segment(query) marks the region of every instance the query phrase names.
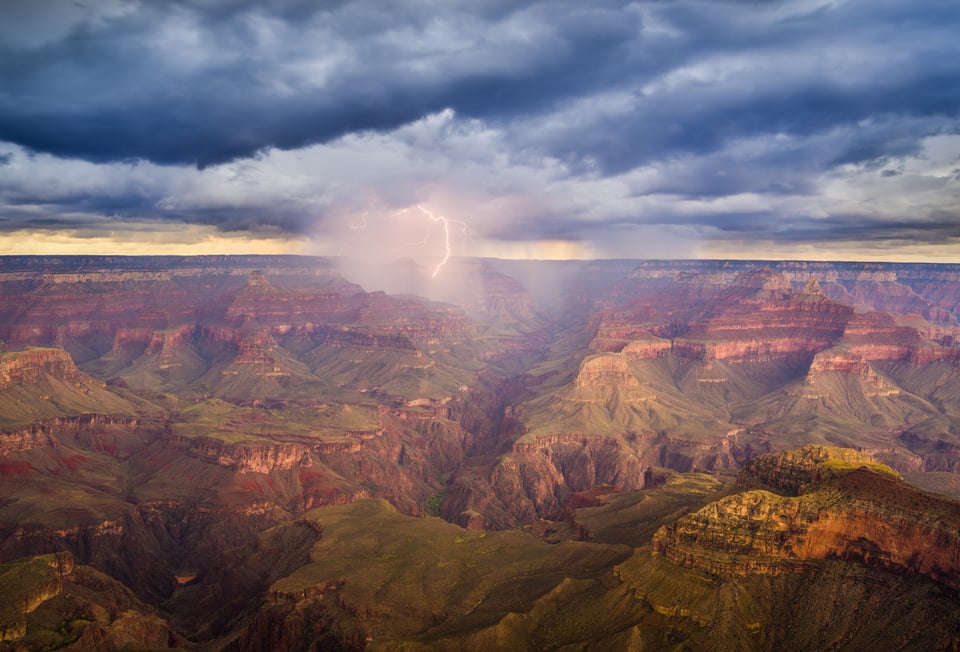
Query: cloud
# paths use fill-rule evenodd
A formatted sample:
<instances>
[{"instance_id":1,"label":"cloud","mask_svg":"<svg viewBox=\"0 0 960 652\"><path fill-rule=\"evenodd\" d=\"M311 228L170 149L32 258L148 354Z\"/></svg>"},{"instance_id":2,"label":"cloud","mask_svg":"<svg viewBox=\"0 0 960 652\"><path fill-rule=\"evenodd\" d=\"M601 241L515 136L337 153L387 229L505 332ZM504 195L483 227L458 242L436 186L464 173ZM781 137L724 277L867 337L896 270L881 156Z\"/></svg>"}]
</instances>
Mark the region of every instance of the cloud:
<instances>
[{"instance_id":1,"label":"cloud","mask_svg":"<svg viewBox=\"0 0 960 652\"><path fill-rule=\"evenodd\" d=\"M596 71L608 71L638 27L617 6L582 9L574 2L518 5L511 12L474 10L471 3L406 3L391 6L369 0L306 9L307 4L212 3L142 3L139 11L78 20L75 7L55 10L74 18L59 40L7 45L0 68L6 90L0 97L0 138L40 151L101 161L141 158L160 163L192 163L202 166L255 155L266 148L293 149L363 130L389 130L448 107L469 116L500 116L529 112L602 83Z\"/></svg>"},{"instance_id":2,"label":"cloud","mask_svg":"<svg viewBox=\"0 0 960 652\"><path fill-rule=\"evenodd\" d=\"M790 245L836 239L909 243L953 238L960 198L956 171L960 166L960 8L951 0L904 3L896 0L604 2L329 2L226 0L158 3L117 0L35 3L18 0L0 6L0 230L74 228L117 229L129 224L187 223L264 237L309 236L330 249L353 239L351 224L388 225L397 212L424 202L469 224L473 239L488 253L496 242L535 251L539 243L571 243L571 250L623 256L660 241L670 252L697 252L698 243L756 236Z\"/></svg>"}]
</instances>

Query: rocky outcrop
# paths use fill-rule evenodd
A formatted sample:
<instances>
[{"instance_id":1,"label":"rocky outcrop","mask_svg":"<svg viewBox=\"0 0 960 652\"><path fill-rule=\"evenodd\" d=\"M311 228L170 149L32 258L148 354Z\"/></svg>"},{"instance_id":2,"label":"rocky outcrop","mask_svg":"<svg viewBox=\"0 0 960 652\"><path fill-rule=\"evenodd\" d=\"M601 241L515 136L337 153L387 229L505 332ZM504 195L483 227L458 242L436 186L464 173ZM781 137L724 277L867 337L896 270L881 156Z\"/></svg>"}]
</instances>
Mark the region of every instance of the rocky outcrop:
<instances>
[{"instance_id":1,"label":"rocky outcrop","mask_svg":"<svg viewBox=\"0 0 960 652\"><path fill-rule=\"evenodd\" d=\"M80 363L112 377L142 355L157 357L153 371L185 367L182 351L194 347L201 349L210 341L241 347L241 362L269 362L271 342L265 340L299 333L310 335L316 343L411 351L444 338L468 336L476 331L461 308L429 303L414 297L391 297L381 292L367 293L332 273L324 261L307 262L268 258L208 259L211 264L151 271L136 270L143 265L175 265L185 260L125 261L130 268L108 268L85 272L48 273L42 280L26 272L10 272L18 281L7 283L0 299L0 339L14 347L53 346L64 348ZM259 269L244 267L257 261L271 263ZM106 258L96 263L110 266Z\"/></svg>"},{"instance_id":2,"label":"rocky outcrop","mask_svg":"<svg viewBox=\"0 0 960 652\"><path fill-rule=\"evenodd\" d=\"M0 564L0 580L4 588L4 599L0 605L0 642L19 640L27 634L27 624L26 615L34 611L42 604L62 592L64 577L73 572L74 560L70 553L62 552L54 554L41 555L6 564Z\"/></svg>"},{"instance_id":3,"label":"rocky outcrop","mask_svg":"<svg viewBox=\"0 0 960 652\"><path fill-rule=\"evenodd\" d=\"M54 440L44 426L39 424L35 424L28 427L5 433L0 433L0 456L5 456L17 451L24 451L39 447L52 447L56 445Z\"/></svg>"},{"instance_id":4,"label":"rocky outcrop","mask_svg":"<svg viewBox=\"0 0 960 652\"><path fill-rule=\"evenodd\" d=\"M75 565L73 556L68 551L22 559L0 566L6 601L0 608L0 641L16 641L14 649L53 649L68 648L111 652L129 649L195 649L194 645L178 634L170 624L155 613L154 609L141 602L124 586L112 578L87 566Z\"/></svg>"},{"instance_id":5,"label":"rocky outcrop","mask_svg":"<svg viewBox=\"0 0 960 652\"><path fill-rule=\"evenodd\" d=\"M778 454L761 455L745 463L737 479L738 486L744 489L766 489L786 496L796 496L803 493L810 487L824 480L834 468L846 469L850 467L865 466L877 469L881 468L873 457L867 454L853 449L832 447L817 445L810 445ZM899 474L889 469L884 470L899 479Z\"/></svg>"},{"instance_id":6,"label":"rocky outcrop","mask_svg":"<svg viewBox=\"0 0 960 652\"><path fill-rule=\"evenodd\" d=\"M190 438L182 437L171 441L173 445L214 464L230 469L239 473L270 473L274 471L284 471L311 464L310 455L312 448L308 445L273 443L268 442L228 444L220 440L207 437Z\"/></svg>"},{"instance_id":7,"label":"rocky outcrop","mask_svg":"<svg viewBox=\"0 0 960 652\"><path fill-rule=\"evenodd\" d=\"M650 261L639 263L630 277L632 292L638 287L662 283L683 277L696 278L701 286L723 286L729 284L742 272L762 267L769 267L787 280L794 289L801 289L814 277L823 293L834 300L853 305L859 304L872 310L903 314L917 314L928 320L940 323L955 323L960 297L956 289L960 271L956 265L816 262L786 261L782 262L752 261L691 261Z\"/></svg>"},{"instance_id":8,"label":"rocky outcrop","mask_svg":"<svg viewBox=\"0 0 960 652\"><path fill-rule=\"evenodd\" d=\"M659 279L654 282L656 289L647 301L638 301L634 296L623 306L609 308L600 315L593 347L602 350L623 350L632 340L645 342L632 347L637 358L660 357L666 355L666 347L658 342L651 348L650 334L672 341L671 352L686 359L714 359L737 363L761 363L801 357L810 358L817 352L831 346L841 335L853 312L851 307L826 298L817 282L809 282L798 291L781 275L768 268L742 271L731 277L678 274L669 286L663 288ZM644 277L634 276L636 283L643 283ZM614 301L628 301L617 296Z\"/></svg>"},{"instance_id":9,"label":"rocky outcrop","mask_svg":"<svg viewBox=\"0 0 960 652\"><path fill-rule=\"evenodd\" d=\"M489 482L498 500L505 505L517 523L529 522L539 518L558 518L561 514L565 500L572 493L586 491L602 484L618 490L630 491L643 488L646 468L632 449L618 438L591 436L579 434L558 434L515 443L510 454L502 458L492 471Z\"/></svg>"},{"instance_id":10,"label":"rocky outcrop","mask_svg":"<svg viewBox=\"0 0 960 652\"><path fill-rule=\"evenodd\" d=\"M673 342L667 339L657 338L645 338L643 339L636 339L627 344L621 351L622 355L631 360L641 360L656 359L666 357L673 349Z\"/></svg>"},{"instance_id":11,"label":"rocky outcrop","mask_svg":"<svg viewBox=\"0 0 960 652\"><path fill-rule=\"evenodd\" d=\"M575 388L615 387L634 388L639 386L639 382L630 369L624 357L618 354L606 354L586 359L582 364L574 384Z\"/></svg>"},{"instance_id":12,"label":"rocky outcrop","mask_svg":"<svg viewBox=\"0 0 960 652\"><path fill-rule=\"evenodd\" d=\"M831 349L817 354L812 361L805 378L805 385L811 388L811 392L805 396L823 398L817 391L825 377L832 375L847 379L856 379L862 388L865 397L890 396L898 395L902 392L896 385L876 371L871 365L861 354L837 349Z\"/></svg>"},{"instance_id":13,"label":"rocky outcrop","mask_svg":"<svg viewBox=\"0 0 960 652\"><path fill-rule=\"evenodd\" d=\"M777 574L805 569L814 561L837 558L859 561L871 567L907 575L920 574L954 588L960 587L960 504L947 498L925 493L902 482L895 472L854 451L822 447L808 447L778 455L762 456L746 466L738 481L744 487L764 486L770 489L749 489L723 499L658 530L652 542L653 551L678 564L713 574Z\"/></svg>"},{"instance_id":14,"label":"rocky outcrop","mask_svg":"<svg viewBox=\"0 0 960 652\"><path fill-rule=\"evenodd\" d=\"M862 355L847 351L832 349L818 353L814 357L808 371L808 377L830 372L838 372L843 374L856 376L866 380L871 380L875 378L876 374Z\"/></svg>"},{"instance_id":15,"label":"rocky outcrop","mask_svg":"<svg viewBox=\"0 0 960 652\"><path fill-rule=\"evenodd\" d=\"M28 524L9 532L0 544L0 559L15 559L33 554L68 551L81 563L93 566L121 581L140 595L146 597L169 596L175 584L172 573L162 549L162 545L138 510L130 505L119 504L115 506L119 513L109 518L97 517L88 512L77 518L76 524L68 526Z\"/></svg>"},{"instance_id":16,"label":"rocky outcrop","mask_svg":"<svg viewBox=\"0 0 960 652\"><path fill-rule=\"evenodd\" d=\"M81 374L68 354L64 350L53 348L29 348L22 351L12 351L0 355L0 391L15 385L28 385L38 383L46 373L63 380L74 381L79 379Z\"/></svg>"},{"instance_id":17,"label":"rocky outcrop","mask_svg":"<svg viewBox=\"0 0 960 652\"><path fill-rule=\"evenodd\" d=\"M78 441L94 450L116 455L125 444L129 445L133 443L135 432L143 422L140 418L98 414L86 414L72 417L56 417L35 422L29 426L0 434L0 457L18 451L25 451L35 448L51 448L58 445L57 438L64 437Z\"/></svg>"}]
</instances>

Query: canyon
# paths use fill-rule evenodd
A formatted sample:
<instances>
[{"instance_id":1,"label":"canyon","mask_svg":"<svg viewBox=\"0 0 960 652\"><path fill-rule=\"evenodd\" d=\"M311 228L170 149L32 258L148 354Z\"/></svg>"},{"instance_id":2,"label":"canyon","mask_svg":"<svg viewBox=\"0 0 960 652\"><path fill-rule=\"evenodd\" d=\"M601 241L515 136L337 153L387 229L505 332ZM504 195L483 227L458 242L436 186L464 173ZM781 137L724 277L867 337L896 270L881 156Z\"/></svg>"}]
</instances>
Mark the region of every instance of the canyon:
<instances>
[{"instance_id":1,"label":"canyon","mask_svg":"<svg viewBox=\"0 0 960 652\"><path fill-rule=\"evenodd\" d=\"M722 261L540 261L451 260L442 284L411 263L391 264L372 276L391 279L384 287L362 287L334 259L288 256L174 257L13 257L0 258L0 572L13 606L0 613L0 649L383 649L708 647L737 649L868 644L898 636L909 646L947 649L960 643L960 502L960 265ZM852 614L825 621L818 590ZM852 621L867 608L878 614L872 627ZM900 623L892 600L909 600Z\"/></svg>"}]
</instances>

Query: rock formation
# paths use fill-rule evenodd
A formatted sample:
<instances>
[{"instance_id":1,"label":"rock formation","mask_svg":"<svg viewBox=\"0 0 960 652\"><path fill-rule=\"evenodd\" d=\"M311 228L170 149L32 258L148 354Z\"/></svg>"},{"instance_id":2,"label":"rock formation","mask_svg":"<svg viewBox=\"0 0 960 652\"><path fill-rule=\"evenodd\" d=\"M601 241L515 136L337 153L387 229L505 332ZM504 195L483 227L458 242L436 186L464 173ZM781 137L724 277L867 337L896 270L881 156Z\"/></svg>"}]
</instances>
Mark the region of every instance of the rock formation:
<instances>
[{"instance_id":1,"label":"rock formation","mask_svg":"<svg viewBox=\"0 0 960 652\"><path fill-rule=\"evenodd\" d=\"M384 631L413 647L514 644L551 649L591 641L602 647L711 647L710 629L769 643L782 640L749 623L784 623L768 613L751 622L675 599L663 588L702 572L741 579L767 596L813 596L801 581L829 587L841 604L876 577L917 580L896 590L957 590L955 505L912 489L853 447L934 488L960 487L959 267L950 266L714 261L452 261L444 270L459 282L427 286L421 270L407 269L415 288L430 289L431 299L366 290L346 280L327 259L264 256L159 258L1 258L0 277L0 564L44 554L71 554L75 570L27 619L26 648L62 644L69 635L32 639L31 618L52 617L76 577L75 600L104 617L68 630L89 647L166 646L225 648L295 645L289 627L332 645L376 648ZM603 560L564 575L562 554L545 575L511 576L467 604L440 592L406 616L375 605L357 568L412 568L405 585L418 586L441 567L414 563L424 531L452 533L445 559L466 576L508 544L522 568L545 549L509 532L525 526L549 539L626 536L637 551L564 547ZM409 538L357 547L377 553L351 570L298 576L297 587L274 583L318 562L316 542L356 516L355 531L381 538L379 523L393 523ZM662 480L677 472L710 472L712 487L740 470L740 489L705 507L706 494ZM609 502L634 515L612 526L592 527ZM458 559L458 536L482 559ZM833 630L812 628L832 645L847 622ZM370 625L410 617L399 630ZM659 525L654 557L643 547ZM817 446L774 457L803 443ZM953 639L933 624L937 641ZM148 603L173 615L166 622Z\"/></svg>"},{"instance_id":2,"label":"rock formation","mask_svg":"<svg viewBox=\"0 0 960 652\"><path fill-rule=\"evenodd\" d=\"M677 564L715 574L773 574L804 571L815 561L831 559L857 560L868 566L907 575L923 575L954 589L960 587L960 505L956 501L922 492L903 482L894 471L858 452L811 445L797 451L759 457L746 465L737 482L742 487L754 487L723 499L658 530L652 541L653 551Z\"/></svg>"}]
</instances>

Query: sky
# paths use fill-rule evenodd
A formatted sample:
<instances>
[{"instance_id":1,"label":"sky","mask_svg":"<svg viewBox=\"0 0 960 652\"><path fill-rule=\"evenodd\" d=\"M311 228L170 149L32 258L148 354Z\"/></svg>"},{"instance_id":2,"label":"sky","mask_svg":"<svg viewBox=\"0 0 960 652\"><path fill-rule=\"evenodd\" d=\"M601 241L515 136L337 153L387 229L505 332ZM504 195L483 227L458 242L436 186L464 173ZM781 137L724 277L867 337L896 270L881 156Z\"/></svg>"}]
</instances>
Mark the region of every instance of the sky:
<instances>
[{"instance_id":1,"label":"sky","mask_svg":"<svg viewBox=\"0 0 960 652\"><path fill-rule=\"evenodd\" d=\"M960 4L955 0L652 0L648 1L394 0L3 0L0 4L0 254L141 254L284 253L345 256L376 261L410 258L435 269L448 255L514 258L766 258L960 262Z\"/></svg>"}]
</instances>

